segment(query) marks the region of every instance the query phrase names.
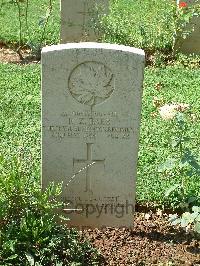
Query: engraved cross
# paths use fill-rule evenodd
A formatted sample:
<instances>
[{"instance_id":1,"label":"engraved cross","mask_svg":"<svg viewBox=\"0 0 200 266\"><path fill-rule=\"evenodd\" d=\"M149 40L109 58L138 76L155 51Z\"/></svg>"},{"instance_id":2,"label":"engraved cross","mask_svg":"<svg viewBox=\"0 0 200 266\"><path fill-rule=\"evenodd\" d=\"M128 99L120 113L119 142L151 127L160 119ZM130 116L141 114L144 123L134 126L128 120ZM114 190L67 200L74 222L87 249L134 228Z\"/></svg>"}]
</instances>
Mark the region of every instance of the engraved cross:
<instances>
[{"instance_id":1,"label":"engraved cross","mask_svg":"<svg viewBox=\"0 0 200 266\"><path fill-rule=\"evenodd\" d=\"M92 176L91 169L94 165L98 164L103 165L104 168L105 166L105 159L102 160L98 159L93 159L92 152L92 147L93 143L86 143L87 147L87 158L85 159L73 159L73 165L75 165L75 163L84 163L85 165L84 169L86 169L85 171L86 177L86 181L85 192L92 192L91 182Z\"/></svg>"},{"instance_id":2,"label":"engraved cross","mask_svg":"<svg viewBox=\"0 0 200 266\"><path fill-rule=\"evenodd\" d=\"M83 17L82 26L82 30L85 31L86 31L88 25L86 25L87 23L88 18L91 16L92 12L87 5L86 1L85 3L84 1L84 6L83 11L81 11L77 12L77 13L82 15Z\"/></svg>"}]
</instances>

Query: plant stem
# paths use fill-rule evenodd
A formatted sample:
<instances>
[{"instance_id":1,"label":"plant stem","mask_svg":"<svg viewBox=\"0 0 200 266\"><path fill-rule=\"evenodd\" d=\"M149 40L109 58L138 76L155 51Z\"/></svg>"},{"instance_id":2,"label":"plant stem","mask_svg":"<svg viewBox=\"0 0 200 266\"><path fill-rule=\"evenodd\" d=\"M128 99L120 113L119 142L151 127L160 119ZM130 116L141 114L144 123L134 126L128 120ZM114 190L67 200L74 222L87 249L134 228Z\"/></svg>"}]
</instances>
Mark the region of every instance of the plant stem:
<instances>
[{"instance_id":1,"label":"plant stem","mask_svg":"<svg viewBox=\"0 0 200 266\"><path fill-rule=\"evenodd\" d=\"M22 28L21 13L21 9L19 1L20 0L16 0L16 2L18 9L19 26L19 45L17 51L18 54L20 58L20 60L23 60L24 59L23 56L21 52L22 40Z\"/></svg>"},{"instance_id":2,"label":"plant stem","mask_svg":"<svg viewBox=\"0 0 200 266\"><path fill-rule=\"evenodd\" d=\"M29 39L30 42L31 40L29 28L28 21L28 12L29 4L29 0L26 0L26 10L25 14L26 26Z\"/></svg>"},{"instance_id":3,"label":"plant stem","mask_svg":"<svg viewBox=\"0 0 200 266\"><path fill-rule=\"evenodd\" d=\"M49 18L52 12L53 7L52 6L52 0L49 0L49 13L47 17L46 18L46 19L43 30L42 35L40 41L40 43L41 45L44 39L44 36L46 31L47 23L48 25Z\"/></svg>"}]
</instances>

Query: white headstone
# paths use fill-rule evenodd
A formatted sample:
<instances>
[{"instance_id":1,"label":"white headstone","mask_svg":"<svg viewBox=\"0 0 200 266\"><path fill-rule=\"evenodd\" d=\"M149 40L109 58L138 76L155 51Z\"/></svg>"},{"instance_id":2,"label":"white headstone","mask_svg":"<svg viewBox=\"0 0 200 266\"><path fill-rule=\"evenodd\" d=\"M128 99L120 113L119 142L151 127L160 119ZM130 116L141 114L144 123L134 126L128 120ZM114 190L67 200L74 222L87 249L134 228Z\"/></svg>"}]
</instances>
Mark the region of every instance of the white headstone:
<instances>
[{"instance_id":1,"label":"white headstone","mask_svg":"<svg viewBox=\"0 0 200 266\"><path fill-rule=\"evenodd\" d=\"M102 16L108 13L109 5L109 0L97 0L99 1L91 0L61 0L61 43L79 42L84 41L96 41L99 39L100 35L97 29L95 29L94 24L95 19L99 16Z\"/></svg>"},{"instance_id":2,"label":"white headstone","mask_svg":"<svg viewBox=\"0 0 200 266\"><path fill-rule=\"evenodd\" d=\"M140 122L143 75L145 56L142 50L120 45L93 43L76 43L47 47L42 49L42 123L43 127L42 152L42 169L43 187L47 186L49 182L63 182L63 189L62 200L71 204L64 210L70 219L69 224L73 226L88 226L92 227L113 226L132 226L135 201L135 192L136 170L138 151L139 128Z\"/></svg>"},{"instance_id":3,"label":"white headstone","mask_svg":"<svg viewBox=\"0 0 200 266\"><path fill-rule=\"evenodd\" d=\"M176 51L180 51L186 54L200 54L200 16L196 17L194 17L187 26L186 29L186 30L190 32L185 39L179 36L178 35L175 44L175 49ZM179 4L182 2L184 2L189 6L196 4L200 4L200 0L190 0L180 1L178 0L177 3Z\"/></svg>"}]
</instances>

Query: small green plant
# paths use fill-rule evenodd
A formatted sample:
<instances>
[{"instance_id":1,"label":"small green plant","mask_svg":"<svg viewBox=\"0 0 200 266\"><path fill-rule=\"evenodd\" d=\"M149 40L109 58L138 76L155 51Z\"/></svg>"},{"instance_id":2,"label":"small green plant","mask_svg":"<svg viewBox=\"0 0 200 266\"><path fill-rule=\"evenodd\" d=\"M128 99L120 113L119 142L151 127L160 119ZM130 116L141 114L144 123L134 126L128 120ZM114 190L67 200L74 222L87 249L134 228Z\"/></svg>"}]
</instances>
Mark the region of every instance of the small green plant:
<instances>
[{"instance_id":1,"label":"small green plant","mask_svg":"<svg viewBox=\"0 0 200 266\"><path fill-rule=\"evenodd\" d=\"M192 208L192 212L187 212L183 213L181 217L180 217L176 214L170 215L169 221L173 224L171 225L180 225L188 231L192 229L197 233L200 234L200 207L196 206L193 206Z\"/></svg>"},{"instance_id":2,"label":"small green plant","mask_svg":"<svg viewBox=\"0 0 200 266\"><path fill-rule=\"evenodd\" d=\"M177 207L181 207L183 210L187 210L187 212L184 212L180 218L177 214L171 215L169 221L174 225L179 224L187 229L191 228L192 224L195 232L200 233L200 207L196 206L192 206L192 212L190 212L190 208L196 200L196 198L188 195L187 191L189 180L192 175L200 175L200 166L197 160L190 149L185 145L189 140L187 133L188 125L185 113L182 113L188 109L190 105L182 104L172 104L170 105L166 105L160 108L160 113L163 118L167 120L173 120L174 131L174 135L172 139L172 147L177 152L173 154L173 157L168 158L159 168L159 172L165 172L166 175L169 175L171 171L175 171L181 178L181 182L172 185L165 193L166 198L173 194L177 201Z\"/></svg>"},{"instance_id":3,"label":"small green plant","mask_svg":"<svg viewBox=\"0 0 200 266\"><path fill-rule=\"evenodd\" d=\"M29 12L29 0L22 0L24 1L18 0L13 0L14 4L16 4L18 9L19 27L19 46L17 50L19 55L22 60L23 56L21 52L22 42L23 44L22 37L23 31L22 24L22 20L24 16L25 18L25 26L26 30L29 40L26 44L31 48L32 54L34 54L38 60L39 59L40 59L41 50L42 48L45 44L45 38L46 28L53 9L52 0L49 0L49 1L45 16L40 17L39 22L38 20L38 25L41 29L41 35L38 41L34 43L31 39L31 35L30 30L28 18Z\"/></svg>"},{"instance_id":4,"label":"small green plant","mask_svg":"<svg viewBox=\"0 0 200 266\"><path fill-rule=\"evenodd\" d=\"M180 207L184 209L188 209L191 204L195 202L195 197L190 196L187 194L187 190L190 177L193 175L200 175L200 166L197 160L190 149L187 147L187 143L190 140L187 134L188 127L187 118L186 119L187 114L182 112L189 108L189 106L185 104L174 104L170 105L166 105L160 108L160 113L163 118L168 120L172 120L172 125L174 128L174 135L172 138L171 143L173 150L173 156L170 156L164 163L160 165L158 170L166 175L170 175L170 172L174 172L173 171L181 177L181 182L172 185L165 193L165 198L169 197L172 193L176 193L175 198L177 198L177 207Z\"/></svg>"},{"instance_id":5,"label":"small green plant","mask_svg":"<svg viewBox=\"0 0 200 266\"><path fill-rule=\"evenodd\" d=\"M31 49L33 54L37 56L35 57L38 59L40 59L41 55L41 51L42 47L46 45L45 38L46 30L49 20L50 17L52 13L53 8L53 4L52 0L49 0L49 1L46 12L45 16L40 17L40 20L38 21L38 25L41 29L41 34L40 38L37 43L31 41L29 29L28 24L27 14L26 16L26 18L27 24L26 22L27 28L28 33L29 31L29 37L30 41L27 43ZM27 12L28 14L28 0L26 0L27 6Z\"/></svg>"},{"instance_id":6,"label":"small green plant","mask_svg":"<svg viewBox=\"0 0 200 266\"><path fill-rule=\"evenodd\" d=\"M23 266L74 265L98 265L99 255L97 251L86 241L80 237L77 231L70 229L58 222L61 218L56 210L63 207L63 203L59 202L58 197L61 192L61 186L50 185L45 191L41 191L39 183L32 177L27 175L26 168L23 162L19 157L14 158L9 162L5 160L3 156L0 156L0 168L1 172L0 181L0 265L5 266L16 265Z\"/></svg>"}]
</instances>

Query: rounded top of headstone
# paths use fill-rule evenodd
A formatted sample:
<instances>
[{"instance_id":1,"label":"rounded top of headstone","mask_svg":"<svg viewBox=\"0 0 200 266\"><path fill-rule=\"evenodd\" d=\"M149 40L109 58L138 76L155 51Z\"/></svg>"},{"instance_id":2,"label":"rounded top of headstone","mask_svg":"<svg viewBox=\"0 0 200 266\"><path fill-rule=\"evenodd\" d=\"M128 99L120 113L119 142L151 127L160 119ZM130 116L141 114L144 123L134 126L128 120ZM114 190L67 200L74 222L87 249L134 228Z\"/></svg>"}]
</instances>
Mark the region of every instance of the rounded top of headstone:
<instances>
[{"instance_id":1,"label":"rounded top of headstone","mask_svg":"<svg viewBox=\"0 0 200 266\"><path fill-rule=\"evenodd\" d=\"M71 43L55 45L45 47L42 49L42 53L46 53L49 52L66 50L71 49L97 49L114 50L118 51L127 52L139 55L143 57L145 56L144 50L136 48L123 45L113 44L105 43L87 42L82 42L80 43Z\"/></svg>"}]
</instances>

